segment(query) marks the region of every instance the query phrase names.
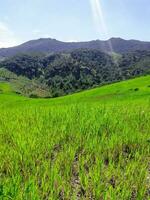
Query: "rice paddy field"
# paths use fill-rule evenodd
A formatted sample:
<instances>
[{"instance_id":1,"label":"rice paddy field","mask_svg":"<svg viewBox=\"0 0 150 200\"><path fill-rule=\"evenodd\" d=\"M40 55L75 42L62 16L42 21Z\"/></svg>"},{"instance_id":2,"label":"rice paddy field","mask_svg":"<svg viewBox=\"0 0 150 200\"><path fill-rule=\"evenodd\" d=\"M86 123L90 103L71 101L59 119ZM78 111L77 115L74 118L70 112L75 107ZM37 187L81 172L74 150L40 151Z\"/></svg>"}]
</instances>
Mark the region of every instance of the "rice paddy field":
<instances>
[{"instance_id":1,"label":"rice paddy field","mask_svg":"<svg viewBox=\"0 0 150 200\"><path fill-rule=\"evenodd\" d=\"M54 99L33 99L21 96L15 93L8 83L1 82L0 85L0 200L84 200L150 200L150 76L146 76L113 84L71 95Z\"/></svg>"}]
</instances>

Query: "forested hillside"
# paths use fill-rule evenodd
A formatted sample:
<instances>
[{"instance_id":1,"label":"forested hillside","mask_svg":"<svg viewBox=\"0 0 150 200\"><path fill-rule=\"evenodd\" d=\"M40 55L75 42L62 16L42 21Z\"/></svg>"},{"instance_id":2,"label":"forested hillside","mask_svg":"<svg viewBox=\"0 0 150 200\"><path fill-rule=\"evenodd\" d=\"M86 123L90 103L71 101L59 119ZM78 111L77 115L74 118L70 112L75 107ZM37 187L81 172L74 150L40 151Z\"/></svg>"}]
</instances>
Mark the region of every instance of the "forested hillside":
<instances>
[{"instance_id":1,"label":"forested hillside","mask_svg":"<svg viewBox=\"0 0 150 200\"><path fill-rule=\"evenodd\" d=\"M22 54L9 58L4 61L0 63L1 68L6 69L14 74L18 77L24 77L29 80L32 89L28 89L25 93L25 95L32 96L41 96L40 92L37 91L35 92L32 86L33 81L46 92L44 96L54 97L68 94L101 85L127 79L138 76L148 74L150 73L150 51L137 51L129 53L123 54L109 54L96 50L83 49L79 49L66 53L52 53L47 56L40 54ZM23 90L26 90L26 84L24 84L24 89L22 88L20 92L24 94Z\"/></svg>"}]
</instances>

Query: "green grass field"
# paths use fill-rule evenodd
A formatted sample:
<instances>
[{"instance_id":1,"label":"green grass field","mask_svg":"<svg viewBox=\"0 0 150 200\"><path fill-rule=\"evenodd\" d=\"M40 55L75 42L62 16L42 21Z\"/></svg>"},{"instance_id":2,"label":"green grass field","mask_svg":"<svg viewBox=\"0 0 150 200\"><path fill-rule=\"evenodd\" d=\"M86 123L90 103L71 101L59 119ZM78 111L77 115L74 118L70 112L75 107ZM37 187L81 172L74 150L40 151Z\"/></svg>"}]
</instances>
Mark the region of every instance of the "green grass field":
<instances>
[{"instance_id":1,"label":"green grass field","mask_svg":"<svg viewBox=\"0 0 150 200\"><path fill-rule=\"evenodd\" d=\"M78 93L64 97L53 99L33 99L21 96L16 94L8 83L0 82L0 200L84 200L150 200L150 76L146 76Z\"/></svg>"}]
</instances>

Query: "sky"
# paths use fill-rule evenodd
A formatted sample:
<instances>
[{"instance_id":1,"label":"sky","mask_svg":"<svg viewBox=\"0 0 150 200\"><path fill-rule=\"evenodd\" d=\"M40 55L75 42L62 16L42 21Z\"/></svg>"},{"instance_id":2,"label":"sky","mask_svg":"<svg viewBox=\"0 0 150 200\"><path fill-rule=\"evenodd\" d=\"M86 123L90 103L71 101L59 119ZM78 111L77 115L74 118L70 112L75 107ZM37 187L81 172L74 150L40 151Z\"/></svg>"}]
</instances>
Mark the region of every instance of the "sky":
<instances>
[{"instance_id":1,"label":"sky","mask_svg":"<svg viewBox=\"0 0 150 200\"><path fill-rule=\"evenodd\" d=\"M17 45L29 40L41 38L54 38L63 41L86 41L99 39L104 40L113 37L120 37L126 39L136 39L146 41L150 41L150 0L0 0L0 47L7 47Z\"/></svg>"}]
</instances>

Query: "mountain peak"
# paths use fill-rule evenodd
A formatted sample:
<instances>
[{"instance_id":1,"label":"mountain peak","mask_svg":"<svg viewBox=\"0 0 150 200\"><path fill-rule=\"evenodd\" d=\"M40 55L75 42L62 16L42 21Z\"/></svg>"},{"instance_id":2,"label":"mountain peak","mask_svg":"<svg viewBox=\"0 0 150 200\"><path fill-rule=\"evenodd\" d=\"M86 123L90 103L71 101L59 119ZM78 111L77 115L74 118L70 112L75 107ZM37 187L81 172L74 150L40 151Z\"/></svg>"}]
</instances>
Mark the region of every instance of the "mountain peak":
<instances>
[{"instance_id":1,"label":"mountain peak","mask_svg":"<svg viewBox=\"0 0 150 200\"><path fill-rule=\"evenodd\" d=\"M113 37L108 40L112 41L127 41L125 39L118 37Z\"/></svg>"}]
</instances>

